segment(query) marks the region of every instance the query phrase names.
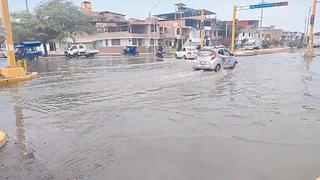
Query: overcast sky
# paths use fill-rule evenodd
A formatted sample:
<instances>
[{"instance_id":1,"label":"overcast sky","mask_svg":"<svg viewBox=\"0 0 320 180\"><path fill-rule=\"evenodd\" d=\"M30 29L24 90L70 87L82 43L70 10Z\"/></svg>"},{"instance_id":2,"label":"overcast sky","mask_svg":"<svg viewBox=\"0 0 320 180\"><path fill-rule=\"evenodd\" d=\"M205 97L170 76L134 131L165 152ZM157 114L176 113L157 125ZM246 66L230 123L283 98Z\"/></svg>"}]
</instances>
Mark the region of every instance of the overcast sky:
<instances>
[{"instance_id":1,"label":"overcast sky","mask_svg":"<svg viewBox=\"0 0 320 180\"><path fill-rule=\"evenodd\" d=\"M304 23L308 13L308 10L312 0L289 0L289 6L287 7L269 8L264 10L264 26L274 25L279 28L294 31L304 31ZM261 3L261 0L162 0L159 4L152 12L152 14L157 14L169 12L174 12L174 4L180 2L185 3L188 7L198 9L204 8L217 13L218 20L231 20L232 14L232 5L247 5ZM93 4L93 10L102 11L106 10L126 14L128 18L144 18L148 15L148 11L160 0L90 0ZM260 10L252 10L248 11L243 11L239 12L238 19L260 19ZM12 11L25 9L24 0L9 0L11 12ZM38 3L44 0L28 0L30 8L31 9ZM80 5L83 0L69 0L80 6ZM268 2L275 2L284 1L286 0L264 0ZM316 30L320 29L319 23L316 22Z\"/></svg>"}]
</instances>

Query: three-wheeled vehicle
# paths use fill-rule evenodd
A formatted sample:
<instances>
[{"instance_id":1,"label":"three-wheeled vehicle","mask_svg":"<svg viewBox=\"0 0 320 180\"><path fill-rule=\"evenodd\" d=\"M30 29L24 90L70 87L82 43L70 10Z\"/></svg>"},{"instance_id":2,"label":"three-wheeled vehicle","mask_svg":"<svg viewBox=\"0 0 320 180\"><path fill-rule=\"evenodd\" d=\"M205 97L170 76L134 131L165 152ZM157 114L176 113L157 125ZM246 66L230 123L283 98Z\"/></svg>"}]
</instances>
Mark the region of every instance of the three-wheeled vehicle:
<instances>
[{"instance_id":1,"label":"three-wheeled vehicle","mask_svg":"<svg viewBox=\"0 0 320 180\"><path fill-rule=\"evenodd\" d=\"M40 55L41 56L42 56L42 52L37 50L37 47L39 47L43 44L41 42L37 41L32 41L28 42L23 42L15 47L15 55L17 60L25 59L30 60L38 59Z\"/></svg>"},{"instance_id":2,"label":"three-wheeled vehicle","mask_svg":"<svg viewBox=\"0 0 320 180\"><path fill-rule=\"evenodd\" d=\"M123 48L123 55L136 56L140 55L139 54L137 50L137 47L133 46L127 46Z\"/></svg>"}]
</instances>

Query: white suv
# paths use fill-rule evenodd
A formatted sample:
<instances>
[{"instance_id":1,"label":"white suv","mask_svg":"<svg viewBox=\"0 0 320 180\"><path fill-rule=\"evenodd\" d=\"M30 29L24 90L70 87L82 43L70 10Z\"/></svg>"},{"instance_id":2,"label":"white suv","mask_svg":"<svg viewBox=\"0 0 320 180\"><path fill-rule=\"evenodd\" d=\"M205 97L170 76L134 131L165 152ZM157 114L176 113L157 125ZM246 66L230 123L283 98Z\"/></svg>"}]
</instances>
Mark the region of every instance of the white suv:
<instances>
[{"instance_id":1,"label":"white suv","mask_svg":"<svg viewBox=\"0 0 320 180\"><path fill-rule=\"evenodd\" d=\"M194 47L186 47L182 48L179 52L178 50L175 54L175 57L178 59L185 59L185 60L189 59L193 59L193 60L197 58L197 56L198 50Z\"/></svg>"}]
</instances>

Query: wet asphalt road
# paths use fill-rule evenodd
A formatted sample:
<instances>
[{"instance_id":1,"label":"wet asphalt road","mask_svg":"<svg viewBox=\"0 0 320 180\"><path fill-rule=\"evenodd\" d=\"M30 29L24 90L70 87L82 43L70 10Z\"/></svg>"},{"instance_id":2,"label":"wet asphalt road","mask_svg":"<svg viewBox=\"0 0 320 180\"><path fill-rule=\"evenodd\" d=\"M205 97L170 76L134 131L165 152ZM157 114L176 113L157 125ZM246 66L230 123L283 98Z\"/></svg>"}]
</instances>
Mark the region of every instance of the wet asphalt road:
<instances>
[{"instance_id":1,"label":"wet asphalt road","mask_svg":"<svg viewBox=\"0 0 320 180\"><path fill-rule=\"evenodd\" d=\"M108 58L68 60L56 58L31 63L30 69L39 72L40 77L36 80L0 88L0 129L8 134L8 143L0 152L0 179L46 179L151 180L216 180L232 180L236 179L255 180L312 180L320 176L320 57L310 60L302 59L302 52L291 52L252 57L238 57L239 65L235 70L224 70L218 73L210 72L192 71L192 61L167 59L163 62L156 62L152 59L146 58L131 59L125 58Z\"/></svg>"}]
</instances>

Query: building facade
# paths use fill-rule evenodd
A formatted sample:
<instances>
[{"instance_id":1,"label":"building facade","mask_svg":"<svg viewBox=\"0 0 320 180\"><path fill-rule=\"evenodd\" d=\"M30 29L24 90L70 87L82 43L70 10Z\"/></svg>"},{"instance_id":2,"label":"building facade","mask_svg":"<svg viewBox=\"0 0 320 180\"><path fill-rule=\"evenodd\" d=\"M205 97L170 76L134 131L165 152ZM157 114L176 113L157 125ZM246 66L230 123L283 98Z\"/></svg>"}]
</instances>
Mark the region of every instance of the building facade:
<instances>
[{"instance_id":1,"label":"building facade","mask_svg":"<svg viewBox=\"0 0 320 180\"><path fill-rule=\"evenodd\" d=\"M100 12L92 11L92 4L86 0L82 5L82 11L92 18L92 22L96 27L97 33L91 35L82 33L75 35L75 43L85 43L93 48L97 48L103 53L121 53L126 46L136 46L140 54L141 53L150 53L155 51L159 46L163 46L166 50L173 49L179 49L184 46L196 46L200 44L200 24L202 16L201 15L201 11L189 8L182 3L176 4L176 11L172 13L162 14L150 17L143 20L135 19L126 19L124 15L108 11ZM205 33L205 45L208 46L218 44L218 30L216 26L216 13L204 9L205 17L205 22L203 26Z\"/></svg>"},{"instance_id":2,"label":"building facade","mask_svg":"<svg viewBox=\"0 0 320 180\"><path fill-rule=\"evenodd\" d=\"M175 5L176 7L176 11L172 13L161 14L156 16L159 20L158 19L159 24L160 38L162 42L166 48L172 48L179 49L184 46L196 46L200 45L200 23L202 18L201 11L195 9L189 8L184 4L180 3ZM203 26L205 33L205 45L208 46L218 44L218 30L216 24L216 13L207 10L203 10L205 19Z\"/></svg>"},{"instance_id":3,"label":"building facade","mask_svg":"<svg viewBox=\"0 0 320 180\"><path fill-rule=\"evenodd\" d=\"M124 15L108 11L98 12L92 11L92 6L90 2L86 1L82 3L82 11L92 18L92 23L96 26L97 32L93 34L78 33L75 37L75 42L80 43L87 44L87 46L100 50L101 53L112 53L117 54L122 53L123 49L128 46L133 46L137 47L139 53L149 53L154 51L158 45L159 37L159 27L155 18L148 18L144 20L135 19L131 19L127 20Z\"/></svg>"}]
</instances>

